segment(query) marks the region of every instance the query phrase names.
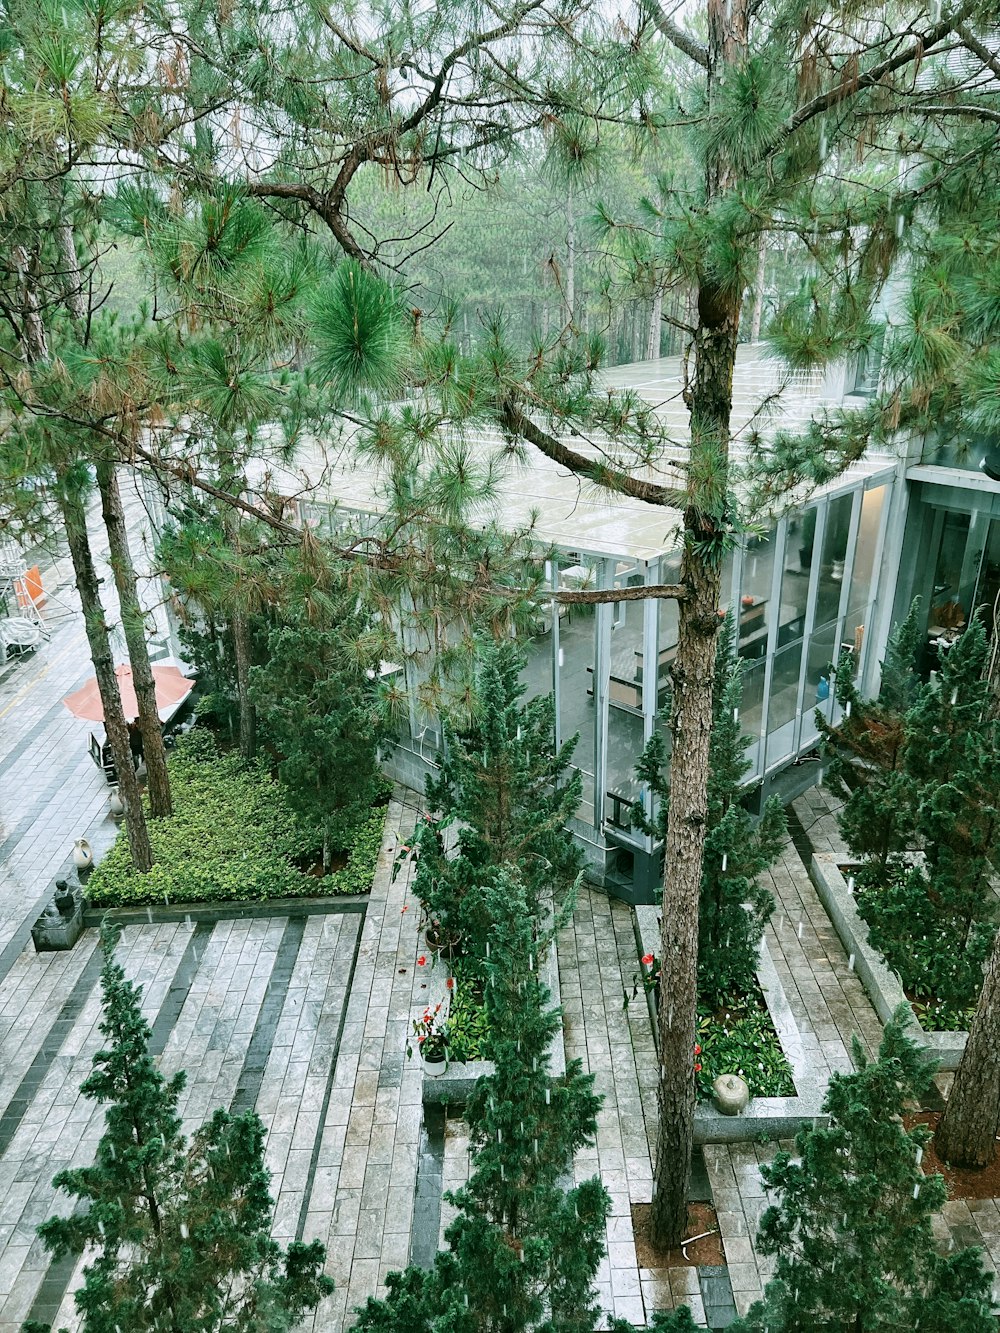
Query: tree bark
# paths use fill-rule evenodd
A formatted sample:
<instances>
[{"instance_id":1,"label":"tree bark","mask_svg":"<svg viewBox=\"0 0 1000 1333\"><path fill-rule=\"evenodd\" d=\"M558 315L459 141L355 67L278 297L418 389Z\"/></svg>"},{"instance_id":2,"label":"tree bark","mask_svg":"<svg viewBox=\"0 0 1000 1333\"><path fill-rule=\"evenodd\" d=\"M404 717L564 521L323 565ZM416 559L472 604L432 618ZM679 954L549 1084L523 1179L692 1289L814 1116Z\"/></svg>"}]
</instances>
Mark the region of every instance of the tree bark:
<instances>
[{"instance_id":1,"label":"tree bark","mask_svg":"<svg viewBox=\"0 0 1000 1333\"><path fill-rule=\"evenodd\" d=\"M755 300L750 337L751 343L757 343L760 339L765 293L766 253L766 233L762 232L759 241L758 264L755 282Z\"/></svg>"},{"instance_id":2,"label":"tree bark","mask_svg":"<svg viewBox=\"0 0 1000 1333\"><path fill-rule=\"evenodd\" d=\"M25 245L15 245L10 252L20 285L20 342L26 359L31 363L47 361L48 357L48 347L45 329L40 313L40 308L34 278L31 271L31 259Z\"/></svg>"},{"instance_id":3,"label":"tree bark","mask_svg":"<svg viewBox=\"0 0 1000 1333\"><path fill-rule=\"evenodd\" d=\"M997 933L979 1000L960 1065L956 1073L945 1111L935 1134L934 1145L939 1158L953 1165L968 1168L981 1168L991 1163L995 1155L997 1134L1000 1129L1000 933Z\"/></svg>"},{"instance_id":4,"label":"tree bark","mask_svg":"<svg viewBox=\"0 0 1000 1333\"><path fill-rule=\"evenodd\" d=\"M97 477L102 503L103 518L109 541L111 566L118 594L124 631L139 709L139 723L143 746L143 757L147 767L150 813L155 817L169 816L173 811L163 734L157 708L155 685L146 642L145 617L137 594L136 577L128 542L127 527L114 465L103 459L97 465Z\"/></svg>"},{"instance_id":5,"label":"tree bark","mask_svg":"<svg viewBox=\"0 0 1000 1333\"><path fill-rule=\"evenodd\" d=\"M567 255L565 289L568 323L573 324L575 304L575 265L576 251L575 206L574 191L572 181L567 183L567 207L566 211L567 225Z\"/></svg>"},{"instance_id":6,"label":"tree bark","mask_svg":"<svg viewBox=\"0 0 1000 1333\"><path fill-rule=\"evenodd\" d=\"M116 676L107 625L87 530L85 507L80 496L61 487L60 503L78 591L80 595L87 636L104 712L106 732L118 774L120 792L125 808L126 828L133 864L138 871L146 872L152 867L153 857Z\"/></svg>"},{"instance_id":7,"label":"tree bark","mask_svg":"<svg viewBox=\"0 0 1000 1333\"><path fill-rule=\"evenodd\" d=\"M679 638L673 668L672 745L662 918L660 994L658 1017L660 1067L658 1136L651 1218L651 1239L658 1248L674 1248L685 1236L696 1090L694 1048L696 1033L699 905L707 814L707 788L716 638L719 625L719 599L727 520L727 481L732 399L741 299L703 274L698 288L693 380L690 395L691 432L688 503L684 512L681 582L687 586L688 597L679 603ZM727 64L735 62L746 48L747 0L708 0L709 99ZM733 174L726 161L715 155L706 164L705 192L707 204L733 187Z\"/></svg>"},{"instance_id":8,"label":"tree bark","mask_svg":"<svg viewBox=\"0 0 1000 1333\"><path fill-rule=\"evenodd\" d=\"M230 614L229 622L233 640L236 669L239 712L239 746L241 755L246 759L252 758L256 751L256 716L249 689L251 661L248 618L242 610L235 610Z\"/></svg>"},{"instance_id":9,"label":"tree bark","mask_svg":"<svg viewBox=\"0 0 1000 1333\"><path fill-rule=\"evenodd\" d=\"M647 359L651 360L660 358L660 342L662 322L662 311L663 295L662 290L658 290L654 293L651 311L647 351Z\"/></svg>"}]
</instances>

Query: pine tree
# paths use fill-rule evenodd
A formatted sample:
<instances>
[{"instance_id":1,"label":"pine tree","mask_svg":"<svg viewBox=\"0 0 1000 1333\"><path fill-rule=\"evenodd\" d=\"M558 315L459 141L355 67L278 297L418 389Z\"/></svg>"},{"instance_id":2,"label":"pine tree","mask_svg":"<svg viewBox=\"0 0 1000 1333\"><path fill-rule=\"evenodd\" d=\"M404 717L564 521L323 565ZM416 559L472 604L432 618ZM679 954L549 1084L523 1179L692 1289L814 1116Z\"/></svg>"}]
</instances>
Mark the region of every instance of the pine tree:
<instances>
[{"instance_id":1,"label":"pine tree","mask_svg":"<svg viewBox=\"0 0 1000 1333\"><path fill-rule=\"evenodd\" d=\"M475 696L470 723L460 730L446 722L438 776L427 783L427 806L441 817L423 822L418 831L419 856L414 888L435 928L446 938L460 938L471 960L482 961L493 918L481 891L499 867L507 867L520 876L531 915L539 915L543 891L561 897L578 873L582 856L565 826L579 805L582 782L579 772L570 770L576 737L554 750L554 703L551 695L521 703L525 688L519 678L525 659L517 645L507 641L479 648ZM455 854L445 852L445 831L458 828Z\"/></svg>"},{"instance_id":2,"label":"pine tree","mask_svg":"<svg viewBox=\"0 0 1000 1333\"><path fill-rule=\"evenodd\" d=\"M752 741L740 730L739 711L742 696L741 663L734 651L734 621L728 615L718 637L713 704L713 725L709 759L708 812L699 914L698 967L698 998L716 1006L731 996L753 992L761 937L774 904L770 890L759 879L777 860L786 836L785 818L779 798L769 798L758 821L753 818L742 804L754 793L754 784L742 785L752 766L746 752ZM653 793L656 805L653 821L649 821L641 800L632 809L632 820L646 832L661 839L665 836L669 798L669 778L662 730L655 731L637 766L637 778Z\"/></svg>"},{"instance_id":3,"label":"pine tree","mask_svg":"<svg viewBox=\"0 0 1000 1333\"><path fill-rule=\"evenodd\" d=\"M594 1138L600 1098L593 1093L593 1076L583 1073L580 1061L572 1061L559 1079L549 1073L550 1047L561 1020L537 974L536 958L554 937L532 918L527 892L515 870L501 869L484 896L494 922L487 965L486 1003L496 1072L480 1080L465 1110L470 1132L472 1171L468 1184L447 1197L460 1211L445 1235L451 1250L437 1256L433 1272L420 1277L411 1270L392 1279L386 1301L369 1300L356 1327L364 1333L412 1333L426 1329L451 1333L593 1333L599 1318L592 1285L604 1250L605 1222L611 1202L598 1177L570 1187L574 1154Z\"/></svg>"},{"instance_id":4,"label":"pine tree","mask_svg":"<svg viewBox=\"0 0 1000 1333\"><path fill-rule=\"evenodd\" d=\"M757 1242L759 1252L778 1261L763 1297L733 1329L743 1333L925 1333L962 1329L964 1333L992 1333L996 1325L991 1310L989 1275L983 1271L978 1251L968 1249L942 1259L935 1251L931 1219L948 1197L942 1176L926 1177L920 1169L920 1155L931 1134L924 1125L906 1130L900 1117L928 1087L933 1068L904 1033L908 1014L903 1006L885 1030L877 1061L867 1062L855 1037L853 1052L856 1072L832 1075L824 1103L830 1126L800 1129L795 1141L795 1158L783 1151L761 1170L767 1192L780 1196L763 1215Z\"/></svg>"},{"instance_id":5,"label":"pine tree","mask_svg":"<svg viewBox=\"0 0 1000 1333\"><path fill-rule=\"evenodd\" d=\"M117 1325L131 1333L280 1333L291 1328L334 1287L322 1272L325 1253L320 1242L291 1244L285 1253L270 1237L273 1209L264 1159L264 1128L254 1112L233 1116L220 1108L189 1142L182 1136L176 1107L185 1082L183 1072L166 1081L148 1052L149 1030L140 1010L140 992L114 959L115 935L110 929L101 936L105 959L101 977L103 1016L100 1029L108 1045L94 1056L94 1069L80 1089L88 1098L108 1106L106 1124L93 1165L59 1172L53 1183L86 1206L67 1217L55 1216L38 1229L53 1258L88 1251L83 1284L74 1295L83 1333L111 1333Z\"/></svg>"}]
</instances>

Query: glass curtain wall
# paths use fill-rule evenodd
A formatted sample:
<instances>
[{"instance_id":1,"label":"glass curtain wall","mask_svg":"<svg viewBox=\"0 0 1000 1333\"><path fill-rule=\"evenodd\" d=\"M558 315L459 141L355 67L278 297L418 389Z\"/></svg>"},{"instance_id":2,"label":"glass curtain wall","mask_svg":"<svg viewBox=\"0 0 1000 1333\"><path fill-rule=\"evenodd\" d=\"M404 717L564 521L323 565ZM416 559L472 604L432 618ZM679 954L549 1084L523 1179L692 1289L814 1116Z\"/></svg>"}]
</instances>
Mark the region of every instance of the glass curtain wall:
<instances>
[{"instance_id":1,"label":"glass curtain wall","mask_svg":"<svg viewBox=\"0 0 1000 1333\"><path fill-rule=\"evenodd\" d=\"M644 746L646 733L643 703L645 602L641 601L612 603L608 608L608 654L609 668L605 771L604 822L617 830L627 831L630 827L629 808L641 792L635 776L635 766ZM608 562L615 588L641 586L645 581L644 568L636 562Z\"/></svg>"},{"instance_id":2,"label":"glass curtain wall","mask_svg":"<svg viewBox=\"0 0 1000 1333\"><path fill-rule=\"evenodd\" d=\"M583 793L578 819L593 824L595 815L596 744L598 711L595 702L595 668L597 664L597 646L598 608L593 605L567 606L565 615L554 620L558 677L557 702L558 743L563 744L574 736L579 737L573 759L583 778ZM561 555L558 560L559 587L567 589L596 588L600 586L600 560L574 552Z\"/></svg>"}]
</instances>

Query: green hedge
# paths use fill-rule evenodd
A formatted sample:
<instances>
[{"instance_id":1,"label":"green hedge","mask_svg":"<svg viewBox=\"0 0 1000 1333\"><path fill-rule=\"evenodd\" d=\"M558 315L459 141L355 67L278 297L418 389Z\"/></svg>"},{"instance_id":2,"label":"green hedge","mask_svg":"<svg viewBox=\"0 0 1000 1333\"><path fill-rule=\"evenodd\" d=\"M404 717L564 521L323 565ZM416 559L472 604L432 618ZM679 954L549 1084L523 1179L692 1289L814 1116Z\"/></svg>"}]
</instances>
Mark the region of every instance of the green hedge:
<instances>
[{"instance_id":1,"label":"green hedge","mask_svg":"<svg viewBox=\"0 0 1000 1333\"><path fill-rule=\"evenodd\" d=\"M699 1100L710 1101L714 1080L724 1074L738 1074L746 1080L752 1097L786 1097L796 1095L791 1068L782 1048L762 996L758 994L741 998L739 1011L716 1013L699 1008L697 1041L701 1048L694 1061L701 1066L696 1079Z\"/></svg>"},{"instance_id":2,"label":"green hedge","mask_svg":"<svg viewBox=\"0 0 1000 1333\"><path fill-rule=\"evenodd\" d=\"M197 729L181 739L169 762L174 811L172 817L148 821L155 864L146 875L133 868L124 828L90 878L86 894L93 905L102 907L156 905L209 901L258 902L276 898L360 894L370 890L381 845L386 809L378 806L355 832L345 867L321 878L304 872L294 862L315 853L315 836L299 825L282 788L261 763L247 764L234 753L220 754L210 733Z\"/></svg>"}]
</instances>

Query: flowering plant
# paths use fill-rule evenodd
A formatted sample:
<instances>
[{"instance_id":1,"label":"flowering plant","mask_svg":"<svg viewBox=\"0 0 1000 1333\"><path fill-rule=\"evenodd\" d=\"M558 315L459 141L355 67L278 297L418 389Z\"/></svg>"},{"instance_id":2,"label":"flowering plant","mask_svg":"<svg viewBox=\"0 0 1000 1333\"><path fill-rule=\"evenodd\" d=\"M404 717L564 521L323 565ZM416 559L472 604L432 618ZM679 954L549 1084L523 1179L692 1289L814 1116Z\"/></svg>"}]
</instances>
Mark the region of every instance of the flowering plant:
<instances>
[{"instance_id":1,"label":"flowering plant","mask_svg":"<svg viewBox=\"0 0 1000 1333\"><path fill-rule=\"evenodd\" d=\"M437 1004L424 1010L422 1016L412 1021L413 1034L419 1054L428 1061L436 1062L446 1059L448 1046L447 1015L442 1016L443 1002ZM413 1054L413 1040L407 1042L406 1050L408 1058Z\"/></svg>"}]
</instances>

